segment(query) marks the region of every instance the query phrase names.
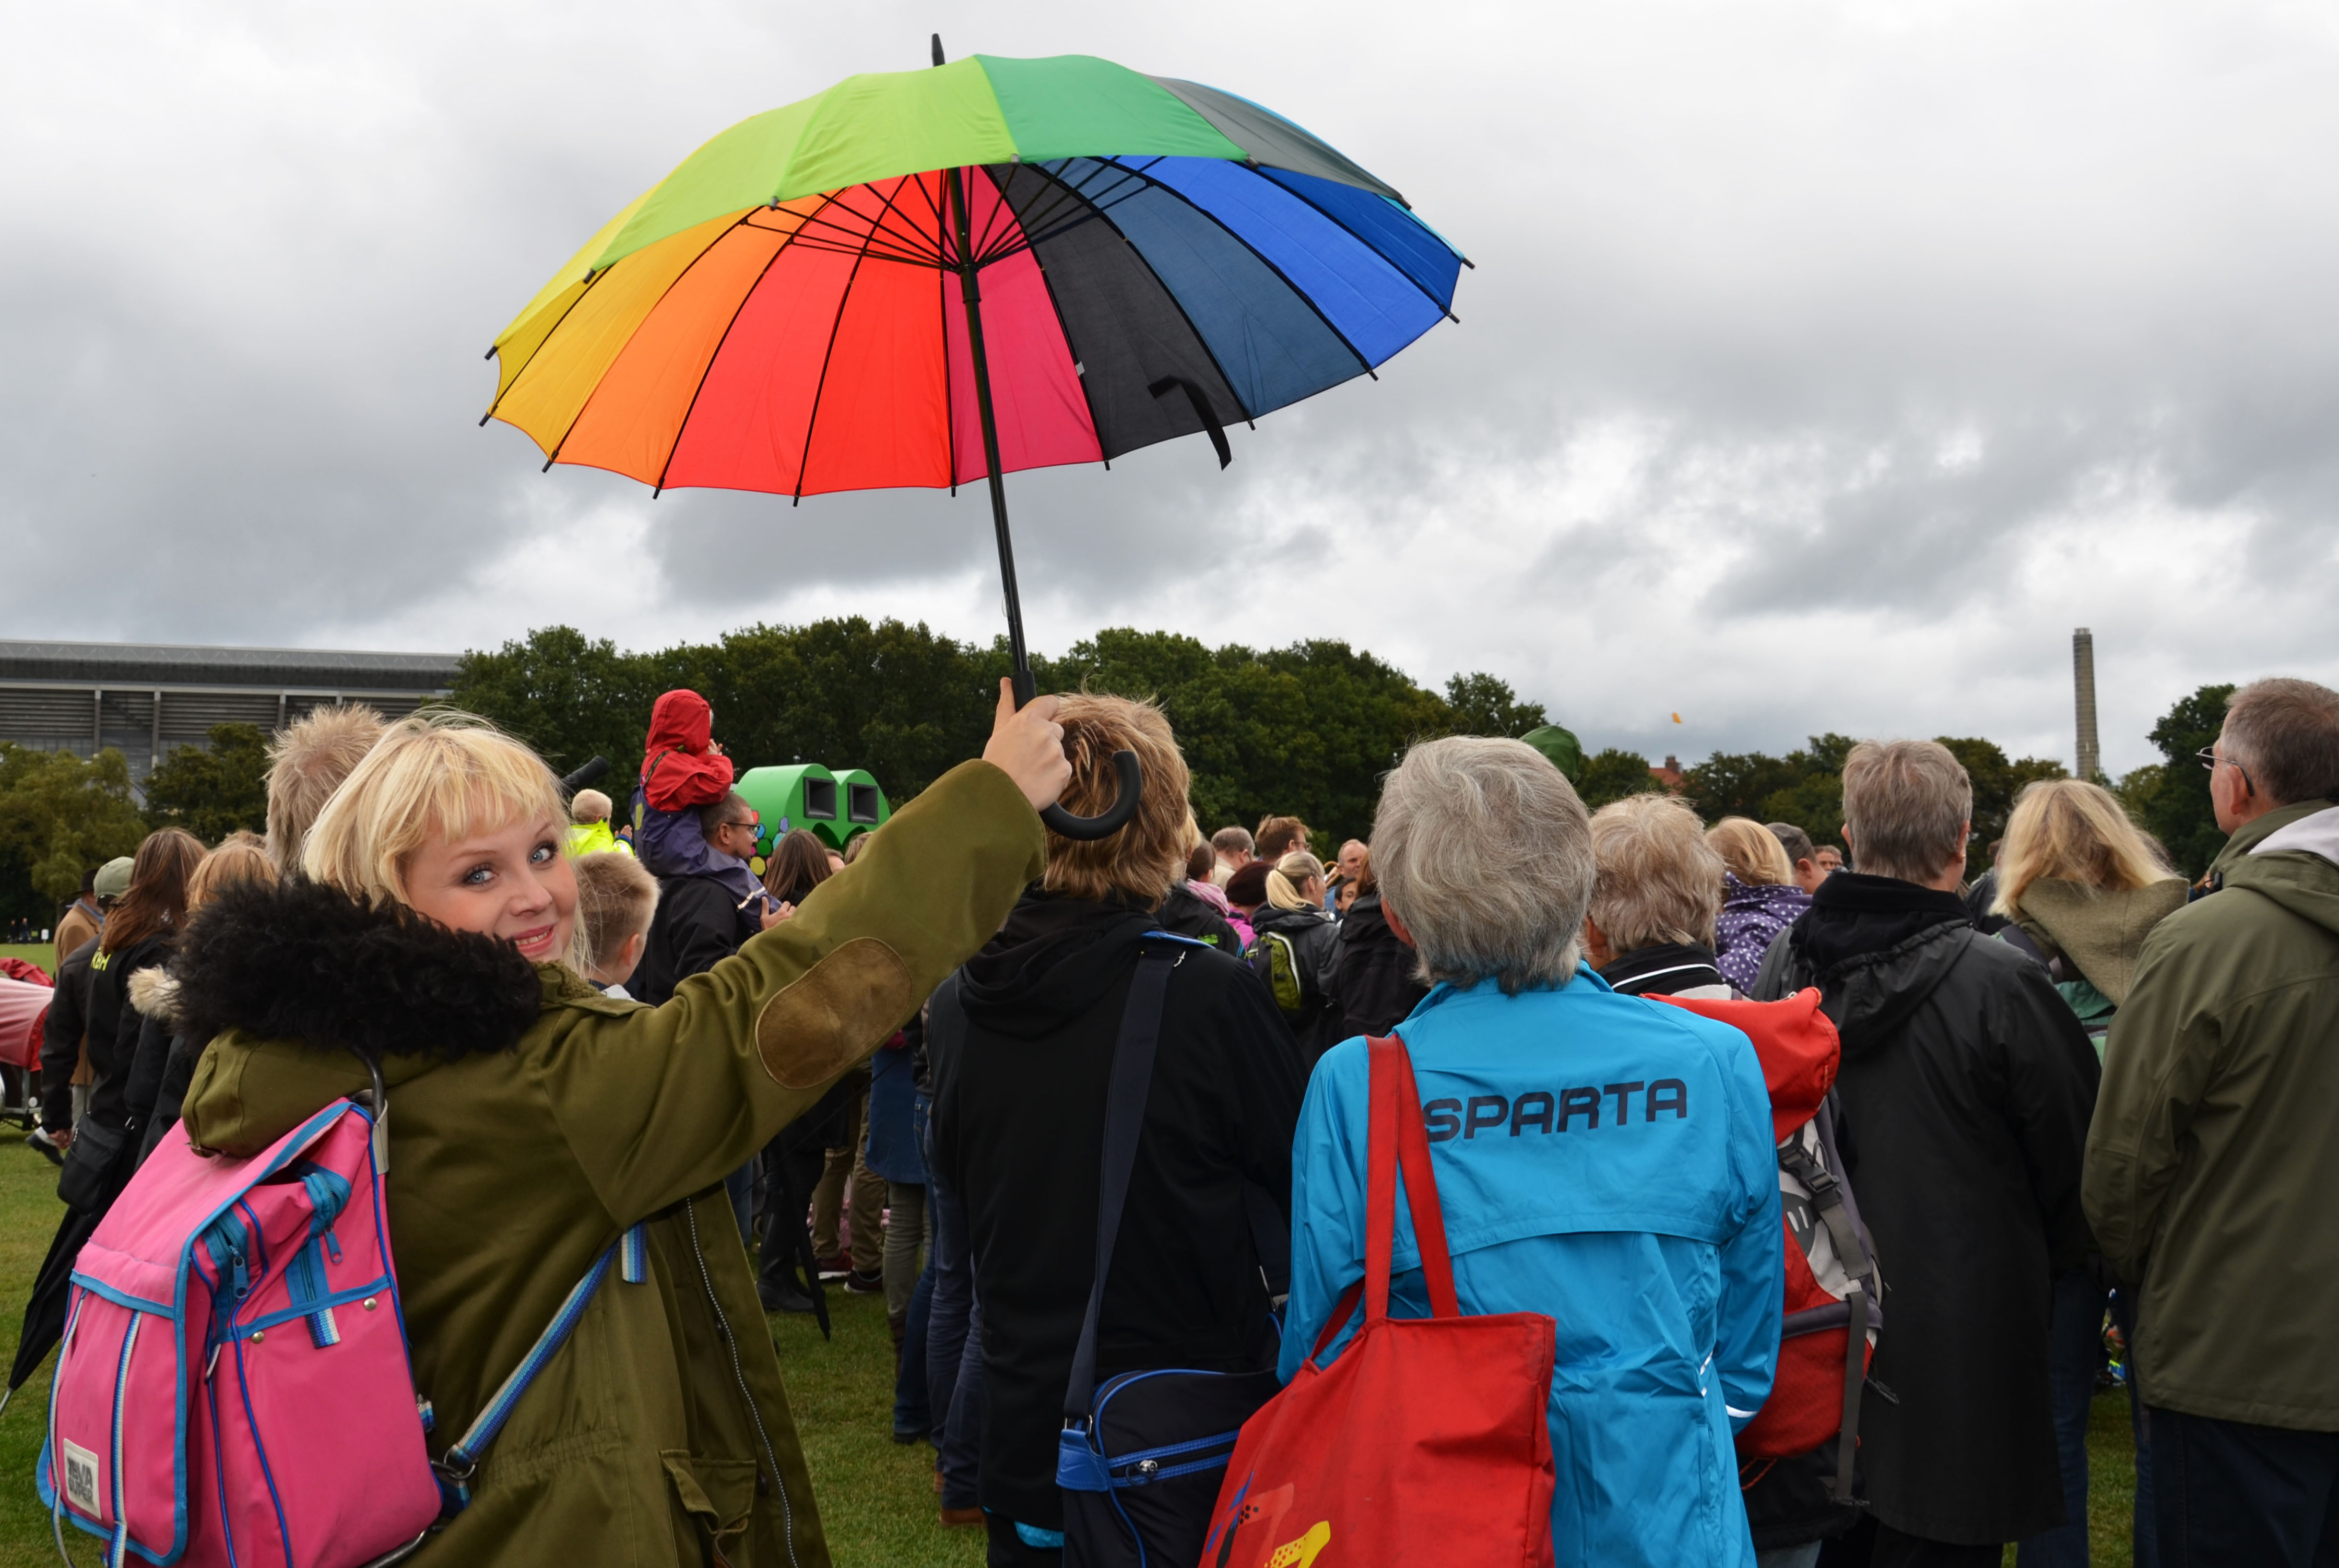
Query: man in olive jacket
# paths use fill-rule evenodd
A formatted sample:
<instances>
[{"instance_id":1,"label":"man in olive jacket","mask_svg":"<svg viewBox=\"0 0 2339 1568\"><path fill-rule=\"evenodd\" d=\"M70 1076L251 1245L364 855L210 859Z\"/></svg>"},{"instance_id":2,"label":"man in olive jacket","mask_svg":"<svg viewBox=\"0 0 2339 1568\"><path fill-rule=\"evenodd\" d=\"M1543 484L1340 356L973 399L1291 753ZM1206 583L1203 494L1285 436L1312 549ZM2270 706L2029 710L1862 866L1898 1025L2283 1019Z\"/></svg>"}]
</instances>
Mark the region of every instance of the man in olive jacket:
<instances>
[{"instance_id":1,"label":"man in olive jacket","mask_svg":"<svg viewBox=\"0 0 2339 1568\"><path fill-rule=\"evenodd\" d=\"M2123 1279L2142 1284L2134 1358L2150 1419L2161 1561L2191 1563L2304 1563L2339 1561L2339 694L2304 681L2264 680L2236 692L2211 760L2213 804L2230 840L2212 868L2220 890L2166 917L2145 941L2134 985L2107 1037L2101 1095L2087 1145L2082 1198L2102 1254Z\"/></svg>"},{"instance_id":2,"label":"man in olive jacket","mask_svg":"<svg viewBox=\"0 0 2339 1568\"><path fill-rule=\"evenodd\" d=\"M655 1008L607 998L556 963L533 967L508 942L446 930L399 905L366 907L318 883L230 891L190 932L183 1002L221 1025L187 1094L184 1124L196 1145L249 1156L368 1075L350 1048L378 1057L390 1086L387 1208L417 1388L435 1403L434 1455L465 1430L595 1261L628 1226L648 1222L649 1282L603 1288L525 1397L471 1484L472 1502L412 1559L418 1563L824 1568L829 1559L769 1333L721 1188L722 1179L884 1040L940 979L987 940L1043 863L1043 833L1032 803L1052 800L1066 773L1057 735L1051 784L1024 761L962 764L896 814L863 857L806 900L794 919L755 936ZM1053 699L1042 698L1001 728L1051 731Z\"/></svg>"}]
</instances>

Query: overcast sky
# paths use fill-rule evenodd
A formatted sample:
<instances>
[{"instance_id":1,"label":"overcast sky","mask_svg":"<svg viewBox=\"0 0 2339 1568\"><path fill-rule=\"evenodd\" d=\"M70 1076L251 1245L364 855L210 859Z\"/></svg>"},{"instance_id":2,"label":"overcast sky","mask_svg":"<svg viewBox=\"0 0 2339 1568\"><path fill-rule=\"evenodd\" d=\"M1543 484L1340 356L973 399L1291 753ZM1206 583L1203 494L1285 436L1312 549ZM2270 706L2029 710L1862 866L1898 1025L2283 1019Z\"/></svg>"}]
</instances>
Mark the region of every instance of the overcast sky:
<instances>
[{"instance_id":1,"label":"overcast sky","mask_svg":"<svg viewBox=\"0 0 2339 1568\"><path fill-rule=\"evenodd\" d=\"M1308 126L1394 185L1475 261L1445 323L1382 370L1241 430L1224 474L1199 437L1096 468L1011 477L1029 630L1042 651L1123 623L1261 645L1340 636L1436 685L1463 668L1495 671L1588 739L1660 754L1795 745L1806 733L1973 734L2070 760L2070 630L2095 629L2107 767L2147 762L2151 719L2198 683L2292 672L2339 684L2339 21L2310 4L749 4L30 5L0 7L0 636L439 650L489 646L555 621L636 647L830 614L896 615L986 640L1001 623L982 490L785 498L647 489L610 474L541 464L518 431L476 423L495 386L486 345L587 234L716 131L859 71L920 67L934 28L955 55L1089 53L1253 96Z\"/></svg>"}]
</instances>

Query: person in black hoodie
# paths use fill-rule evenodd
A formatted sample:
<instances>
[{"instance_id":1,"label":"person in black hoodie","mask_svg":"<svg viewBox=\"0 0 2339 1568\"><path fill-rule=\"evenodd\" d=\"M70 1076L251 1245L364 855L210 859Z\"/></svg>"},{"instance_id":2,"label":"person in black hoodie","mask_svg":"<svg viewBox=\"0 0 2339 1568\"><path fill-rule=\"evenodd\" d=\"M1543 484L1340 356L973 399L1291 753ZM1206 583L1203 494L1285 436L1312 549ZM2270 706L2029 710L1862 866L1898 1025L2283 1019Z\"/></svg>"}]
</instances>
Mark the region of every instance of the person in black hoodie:
<instances>
[{"instance_id":1,"label":"person in black hoodie","mask_svg":"<svg viewBox=\"0 0 2339 1568\"><path fill-rule=\"evenodd\" d=\"M1062 803L1076 814L1101 811L1118 791L1112 753L1133 749L1144 766L1142 804L1130 825L1103 841L1079 843L1051 833L1046 872L999 932L935 997L933 1137L938 1173L965 1206L982 1317L982 1368L988 1407L981 1445L979 1489L993 1564L1060 1562L1063 1511L1054 1475L1067 1384L1093 1273L1106 1087L1142 939L1185 863L1188 774L1164 716L1148 704L1088 695L1063 697L1057 715L1074 772ZM1160 1366L1244 1372L1271 1366L1276 1351L1268 1291L1247 1218L1246 1185L1263 1189L1288 1227L1291 1143L1304 1088L1297 1050L1263 985L1235 958L1192 946L1170 976L1144 1120L1102 1304L1096 1376Z\"/></svg>"},{"instance_id":2,"label":"person in black hoodie","mask_svg":"<svg viewBox=\"0 0 2339 1568\"><path fill-rule=\"evenodd\" d=\"M2081 1159L2100 1072L2093 1047L2042 969L2008 945L1979 935L1959 894L1972 793L1965 770L1936 742L1858 745L1842 770L1846 838L1861 870L1830 876L1808 910L1768 953L1754 994L1770 1001L1815 984L1842 1040L1839 1090L1855 1147L1844 1152L1887 1283L1880 1336L1860 1411L1860 1464L1875 1529L1875 1564L1996 1564L2003 1543L2059 1524L2065 1504L2051 1414L2048 1361L2053 1276L2085 1260L2090 1239L2078 1198Z\"/></svg>"},{"instance_id":3,"label":"person in black hoodie","mask_svg":"<svg viewBox=\"0 0 2339 1568\"><path fill-rule=\"evenodd\" d=\"M1332 960L1328 989L1340 1014L1335 1039L1386 1035L1426 997L1429 988L1417 978L1418 958L1411 945L1397 936L1385 916L1377 875L1368 862L1360 878L1357 896L1341 920Z\"/></svg>"}]
</instances>

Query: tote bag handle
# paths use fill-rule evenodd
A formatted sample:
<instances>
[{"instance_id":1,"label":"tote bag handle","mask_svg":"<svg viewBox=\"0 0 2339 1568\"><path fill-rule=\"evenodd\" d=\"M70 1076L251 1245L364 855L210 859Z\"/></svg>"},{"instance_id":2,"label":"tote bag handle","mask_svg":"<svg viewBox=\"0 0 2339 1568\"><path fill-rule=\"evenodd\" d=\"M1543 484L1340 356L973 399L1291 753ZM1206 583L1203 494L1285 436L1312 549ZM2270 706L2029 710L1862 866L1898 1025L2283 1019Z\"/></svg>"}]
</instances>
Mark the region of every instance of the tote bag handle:
<instances>
[{"instance_id":1,"label":"tote bag handle","mask_svg":"<svg viewBox=\"0 0 2339 1568\"><path fill-rule=\"evenodd\" d=\"M1369 1038L1369 1079L1367 1190L1367 1264L1365 1279L1350 1287L1335 1307L1310 1353L1309 1362L1318 1361L1362 1298L1367 1325L1387 1320L1394 1246L1397 1178L1401 1168L1433 1317L1460 1317L1450 1257L1415 1078L1406 1049L1400 1036Z\"/></svg>"}]
</instances>

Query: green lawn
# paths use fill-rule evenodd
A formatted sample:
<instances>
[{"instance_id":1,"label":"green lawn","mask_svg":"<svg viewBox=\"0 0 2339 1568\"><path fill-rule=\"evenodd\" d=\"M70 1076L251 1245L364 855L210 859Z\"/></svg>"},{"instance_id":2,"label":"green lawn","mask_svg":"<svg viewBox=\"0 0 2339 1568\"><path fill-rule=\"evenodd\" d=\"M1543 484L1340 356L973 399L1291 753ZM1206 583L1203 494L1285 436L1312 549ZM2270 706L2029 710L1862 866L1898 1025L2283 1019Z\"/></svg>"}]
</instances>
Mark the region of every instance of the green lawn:
<instances>
[{"instance_id":1,"label":"green lawn","mask_svg":"<svg viewBox=\"0 0 2339 1568\"><path fill-rule=\"evenodd\" d=\"M54 978L56 971L55 960L52 945L45 943L25 945L0 943L0 957L15 957L25 960L38 966Z\"/></svg>"}]
</instances>

